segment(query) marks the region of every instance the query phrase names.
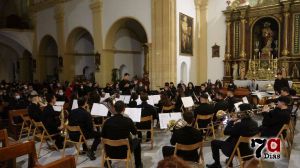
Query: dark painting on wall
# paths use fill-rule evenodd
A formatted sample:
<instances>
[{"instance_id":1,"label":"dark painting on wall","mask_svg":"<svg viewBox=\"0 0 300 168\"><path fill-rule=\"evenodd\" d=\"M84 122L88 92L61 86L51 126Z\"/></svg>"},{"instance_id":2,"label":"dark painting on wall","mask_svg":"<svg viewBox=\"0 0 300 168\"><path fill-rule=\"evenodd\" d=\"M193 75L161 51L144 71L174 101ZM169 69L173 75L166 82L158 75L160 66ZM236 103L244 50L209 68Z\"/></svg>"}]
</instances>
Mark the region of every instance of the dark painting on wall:
<instances>
[{"instance_id":1,"label":"dark painting on wall","mask_svg":"<svg viewBox=\"0 0 300 168\"><path fill-rule=\"evenodd\" d=\"M187 55L192 56L193 54L193 18L181 13L179 13L179 24L180 36L179 34L180 42L180 54L183 55Z\"/></svg>"}]
</instances>

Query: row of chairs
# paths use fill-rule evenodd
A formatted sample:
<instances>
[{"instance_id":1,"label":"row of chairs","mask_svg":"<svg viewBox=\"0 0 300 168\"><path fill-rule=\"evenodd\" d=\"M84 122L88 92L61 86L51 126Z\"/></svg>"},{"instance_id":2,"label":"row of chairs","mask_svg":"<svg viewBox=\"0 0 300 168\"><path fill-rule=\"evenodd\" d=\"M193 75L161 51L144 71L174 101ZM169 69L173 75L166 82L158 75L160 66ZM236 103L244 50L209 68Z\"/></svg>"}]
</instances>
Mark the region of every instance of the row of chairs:
<instances>
[{"instance_id":1,"label":"row of chairs","mask_svg":"<svg viewBox=\"0 0 300 168\"><path fill-rule=\"evenodd\" d=\"M47 168L74 168L76 167L75 160L73 156L64 157L60 159L45 165L40 165L38 161L38 159L35 148L35 144L34 141L29 141L22 143L12 143L14 144L9 143L9 140L8 135L6 129L2 130L0 130L0 141L2 142L2 146L0 149L0 166L3 167L15 168L16 166L16 158L19 157L26 155L29 155L28 163L28 167Z\"/></svg>"}]
</instances>

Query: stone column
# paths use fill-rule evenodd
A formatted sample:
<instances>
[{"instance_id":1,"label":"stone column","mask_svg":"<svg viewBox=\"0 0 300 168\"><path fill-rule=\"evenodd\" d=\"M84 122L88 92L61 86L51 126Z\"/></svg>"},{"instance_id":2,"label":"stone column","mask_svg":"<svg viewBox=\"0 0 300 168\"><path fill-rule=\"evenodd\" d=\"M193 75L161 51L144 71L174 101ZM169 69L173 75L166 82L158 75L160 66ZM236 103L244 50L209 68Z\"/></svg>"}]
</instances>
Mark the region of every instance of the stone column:
<instances>
[{"instance_id":1,"label":"stone column","mask_svg":"<svg viewBox=\"0 0 300 168\"><path fill-rule=\"evenodd\" d=\"M91 11L92 9L93 25L93 30L94 46L94 50L99 53L101 54L101 60L100 70L95 72L95 81L99 83L101 87L104 87L106 82L109 82L110 80L110 69L106 69L109 67L106 67L102 66L106 63L105 58L105 56L103 52L103 47L102 28L102 7L103 1L101 0L91 0L90 7Z\"/></svg>"},{"instance_id":2,"label":"stone column","mask_svg":"<svg viewBox=\"0 0 300 168\"><path fill-rule=\"evenodd\" d=\"M231 42L231 21L226 21L226 30L227 28L226 33L226 45L225 60L226 60L230 59L231 55L230 53L231 51L230 52Z\"/></svg>"},{"instance_id":3,"label":"stone column","mask_svg":"<svg viewBox=\"0 0 300 168\"><path fill-rule=\"evenodd\" d=\"M241 59L245 59L246 57L245 44L246 46L245 42L246 34L245 35L246 31L246 26L245 28L246 20L245 16L246 14L246 9L245 9L241 11L241 32L240 30L241 34L241 44L240 57Z\"/></svg>"},{"instance_id":4,"label":"stone column","mask_svg":"<svg viewBox=\"0 0 300 168\"><path fill-rule=\"evenodd\" d=\"M289 26L289 20L290 12L289 14L290 6L290 2L284 2L283 5L284 5L283 10L284 14L283 12L284 22L284 28L283 32L284 30L283 43L283 49L281 55L282 53L282 57L287 57L289 55L288 46L288 38L289 38L288 34L289 28L288 30Z\"/></svg>"},{"instance_id":5,"label":"stone column","mask_svg":"<svg viewBox=\"0 0 300 168\"><path fill-rule=\"evenodd\" d=\"M143 71L144 69L144 74L147 73L149 73L149 48L151 47L148 47L152 44L147 43L143 45L144 51L144 66Z\"/></svg>"},{"instance_id":6,"label":"stone column","mask_svg":"<svg viewBox=\"0 0 300 168\"><path fill-rule=\"evenodd\" d=\"M167 81L171 81L176 82L176 57L177 59L176 52L176 1L172 0L152 0L152 44L153 50L152 54L149 58L150 81L152 89L157 89L161 86Z\"/></svg>"},{"instance_id":7,"label":"stone column","mask_svg":"<svg viewBox=\"0 0 300 168\"><path fill-rule=\"evenodd\" d=\"M197 58L198 58L197 61L198 66L197 67L197 71L199 74L197 79L197 83L199 84L207 81L207 66L208 62L207 55L207 12L208 0L195 0L196 10L197 25L196 27L197 41L198 47L196 47L197 51L196 50Z\"/></svg>"}]
</instances>

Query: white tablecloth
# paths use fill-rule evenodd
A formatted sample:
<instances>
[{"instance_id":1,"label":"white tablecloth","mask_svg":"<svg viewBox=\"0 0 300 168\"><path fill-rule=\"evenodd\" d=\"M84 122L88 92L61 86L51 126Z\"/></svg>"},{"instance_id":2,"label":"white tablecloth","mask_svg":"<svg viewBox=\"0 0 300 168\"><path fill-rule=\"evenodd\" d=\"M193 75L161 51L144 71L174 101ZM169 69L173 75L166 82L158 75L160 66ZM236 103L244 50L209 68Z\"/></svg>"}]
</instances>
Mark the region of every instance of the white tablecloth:
<instances>
[{"instance_id":1,"label":"white tablecloth","mask_svg":"<svg viewBox=\"0 0 300 168\"><path fill-rule=\"evenodd\" d=\"M274 86L274 81L263 80L260 80L256 81L256 84L258 84L259 90L265 90L268 84L271 82L272 86ZM234 80L234 84L238 87L247 87L251 84L251 80ZM292 81L288 81L290 86L291 88L293 83Z\"/></svg>"}]
</instances>

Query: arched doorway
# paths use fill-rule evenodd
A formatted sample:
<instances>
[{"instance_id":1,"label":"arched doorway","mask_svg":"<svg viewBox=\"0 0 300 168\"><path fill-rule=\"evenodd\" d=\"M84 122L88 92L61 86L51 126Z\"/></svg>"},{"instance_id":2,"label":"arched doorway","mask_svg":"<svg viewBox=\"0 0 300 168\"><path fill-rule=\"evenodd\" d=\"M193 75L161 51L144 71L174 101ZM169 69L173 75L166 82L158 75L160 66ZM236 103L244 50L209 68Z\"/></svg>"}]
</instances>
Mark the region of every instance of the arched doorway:
<instances>
[{"instance_id":1,"label":"arched doorway","mask_svg":"<svg viewBox=\"0 0 300 168\"><path fill-rule=\"evenodd\" d=\"M148 53L148 50L146 45L148 41L147 35L145 30L143 26L140 22L135 19L131 18L122 18L115 22L111 27L106 37L105 50L108 51L105 56L112 58L112 69L115 68L119 69L122 76L125 72L125 67L127 72L132 76L137 76L138 78L142 78L145 72L149 72L146 64L147 64L149 58L147 57Z\"/></svg>"},{"instance_id":2,"label":"arched doorway","mask_svg":"<svg viewBox=\"0 0 300 168\"><path fill-rule=\"evenodd\" d=\"M41 70L42 79L50 81L51 80L57 80L59 79L58 72L59 67L58 66L58 48L57 44L55 40L52 36L48 35L47 35L43 37L40 43L39 51L39 55L41 60L42 67L41 65Z\"/></svg>"},{"instance_id":3,"label":"arched doorway","mask_svg":"<svg viewBox=\"0 0 300 168\"><path fill-rule=\"evenodd\" d=\"M95 77L96 66L95 63L95 58L94 43L92 35L85 29L83 28L75 28L71 33L68 38L67 44L68 54L68 55L72 57L71 60L73 60L74 64L74 74L76 79L81 79L94 81Z\"/></svg>"},{"instance_id":4,"label":"arched doorway","mask_svg":"<svg viewBox=\"0 0 300 168\"><path fill-rule=\"evenodd\" d=\"M180 67L181 77L180 76L181 81L184 81L182 82L187 83L188 82L187 75L188 77L187 70L187 64L184 62L182 62Z\"/></svg>"}]
</instances>

